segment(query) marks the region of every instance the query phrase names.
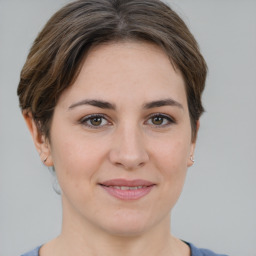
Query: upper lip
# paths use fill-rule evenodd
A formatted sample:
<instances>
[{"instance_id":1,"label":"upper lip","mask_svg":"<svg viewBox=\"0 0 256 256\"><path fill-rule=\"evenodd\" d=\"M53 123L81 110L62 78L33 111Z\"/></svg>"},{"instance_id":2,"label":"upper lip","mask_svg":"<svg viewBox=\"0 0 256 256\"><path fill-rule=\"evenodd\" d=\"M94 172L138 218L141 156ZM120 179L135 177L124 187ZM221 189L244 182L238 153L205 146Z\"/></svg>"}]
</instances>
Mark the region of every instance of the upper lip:
<instances>
[{"instance_id":1,"label":"upper lip","mask_svg":"<svg viewBox=\"0 0 256 256\"><path fill-rule=\"evenodd\" d=\"M107 186L124 186L129 187L146 186L150 186L155 185L155 184L149 181L140 179L131 180L121 179L112 179L100 183L100 185Z\"/></svg>"}]
</instances>

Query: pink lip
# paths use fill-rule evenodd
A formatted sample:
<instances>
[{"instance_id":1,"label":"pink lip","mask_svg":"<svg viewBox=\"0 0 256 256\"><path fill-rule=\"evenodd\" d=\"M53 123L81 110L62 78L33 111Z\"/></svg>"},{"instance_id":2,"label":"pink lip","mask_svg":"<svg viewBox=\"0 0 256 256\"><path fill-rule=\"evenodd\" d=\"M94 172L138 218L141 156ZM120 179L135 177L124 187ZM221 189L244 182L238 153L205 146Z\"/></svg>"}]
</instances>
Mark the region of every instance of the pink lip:
<instances>
[{"instance_id":1,"label":"pink lip","mask_svg":"<svg viewBox=\"0 0 256 256\"><path fill-rule=\"evenodd\" d=\"M154 183L144 180L132 180L118 179L115 179L111 180L105 181L101 183L100 184L104 190L108 192L110 195L122 200L136 200L141 198L145 196L152 190L155 185ZM140 187L136 189L121 189L121 187Z\"/></svg>"}]
</instances>

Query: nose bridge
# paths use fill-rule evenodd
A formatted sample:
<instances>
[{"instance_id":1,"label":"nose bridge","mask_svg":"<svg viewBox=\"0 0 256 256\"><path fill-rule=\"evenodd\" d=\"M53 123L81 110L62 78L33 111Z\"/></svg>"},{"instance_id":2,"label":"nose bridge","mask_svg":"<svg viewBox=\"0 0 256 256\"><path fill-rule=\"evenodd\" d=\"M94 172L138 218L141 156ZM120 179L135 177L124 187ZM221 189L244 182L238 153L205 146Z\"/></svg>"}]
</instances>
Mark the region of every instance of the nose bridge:
<instances>
[{"instance_id":1,"label":"nose bridge","mask_svg":"<svg viewBox=\"0 0 256 256\"><path fill-rule=\"evenodd\" d=\"M142 149L143 145L142 144L142 135L139 128L138 129L137 125L124 125L126 126L122 127L120 134L120 145L122 150L127 153L130 154L138 152Z\"/></svg>"},{"instance_id":2,"label":"nose bridge","mask_svg":"<svg viewBox=\"0 0 256 256\"><path fill-rule=\"evenodd\" d=\"M120 125L117 129L115 136L114 141L110 155L111 160L113 164L122 166L126 169L135 169L145 164L148 160L148 156L143 137L142 131L139 125L134 122L133 123L129 122L125 122L124 124Z\"/></svg>"}]
</instances>

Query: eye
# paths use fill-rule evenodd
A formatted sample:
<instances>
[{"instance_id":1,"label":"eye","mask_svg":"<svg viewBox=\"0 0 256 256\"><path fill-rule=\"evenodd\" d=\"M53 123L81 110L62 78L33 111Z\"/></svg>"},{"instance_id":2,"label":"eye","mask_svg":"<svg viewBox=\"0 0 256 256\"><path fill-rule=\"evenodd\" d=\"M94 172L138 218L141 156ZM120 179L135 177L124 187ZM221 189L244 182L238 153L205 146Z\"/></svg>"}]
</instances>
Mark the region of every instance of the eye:
<instances>
[{"instance_id":1,"label":"eye","mask_svg":"<svg viewBox=\"0 0 256 256\"><path fill-rule=\"evenodd\" d=\"M103 116L105 115L91 115L83 117L80 121L80 123L86 126L93 128L100 128L110 124L108 120Z\"/></svg>"},{"instance_id":2,"label":"eye","mask_svg":"<svg viewBox=\"0 0 256 256\"><path fill-rule=\"evenodd\" d=\"M149 119L145 122L148 124L152 126L163 127L165 127L174 123L175 123L174 119L167 115L163 114L154 114L149 117Z\"/></svg>"}]
</instances>

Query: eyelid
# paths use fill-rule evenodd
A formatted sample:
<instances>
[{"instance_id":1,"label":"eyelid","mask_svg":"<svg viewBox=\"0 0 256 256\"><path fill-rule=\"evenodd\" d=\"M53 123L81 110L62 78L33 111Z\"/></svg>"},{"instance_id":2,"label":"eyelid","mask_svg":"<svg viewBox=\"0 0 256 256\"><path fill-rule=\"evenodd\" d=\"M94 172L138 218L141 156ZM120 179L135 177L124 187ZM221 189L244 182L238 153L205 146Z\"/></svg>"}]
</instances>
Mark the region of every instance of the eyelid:
<instances>
[{"instance_id":1,"label":"eyelid","mask_svg":"<svg viewBox=\"0 0 256 256\"><path fill-rule=\"evenodd\" d=\"M175 124L177 123L175 119L176 118L174 118L168 114L161 113L157 112L157 113L150 114L147 118L145 123L147 123L151 118L156 117L161 117L167 120L168 122L168 124L158 125L151 124L151 126L153 126L157 128L162 128L170 125Z\"/></svg>"},{"instance_id":2,"label":"eyelid","mask_svg":"<svg viewBox=\"0 0 256 256\"><path fill-rule=\"evenodd\" d=\"M104 114L100 114L98 113L96 114L90 114L83 117L79 120L79 123L87 127L95 129L99 129L109 125L112 123L108 120L110 119ZM104 119L107 121L107 124L104 125L94 126L87 123L85 123L91 119L96 118L98 117Z\"/></svg>"}]
</instances>

